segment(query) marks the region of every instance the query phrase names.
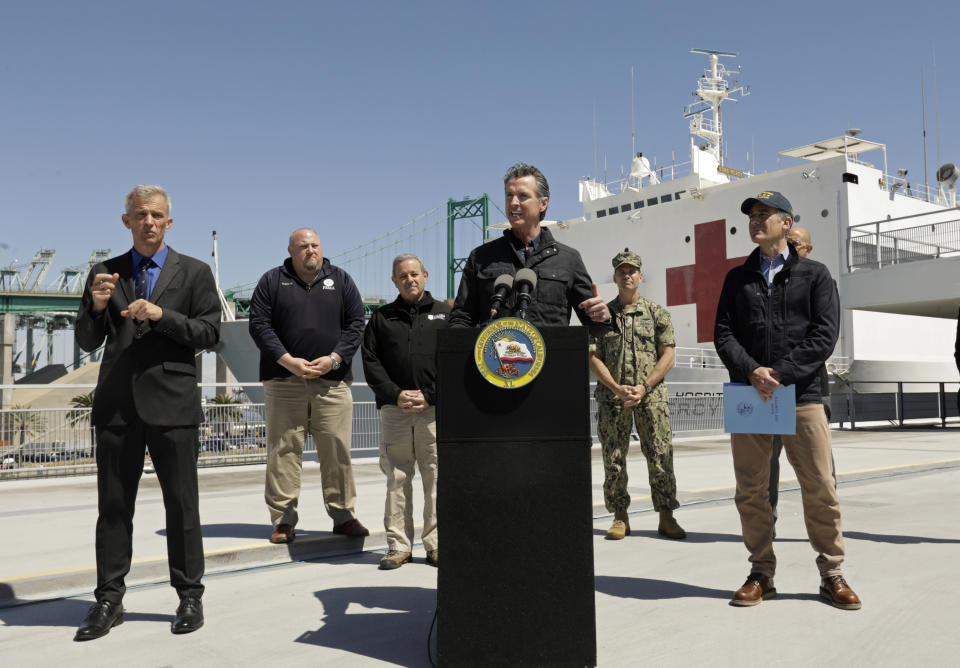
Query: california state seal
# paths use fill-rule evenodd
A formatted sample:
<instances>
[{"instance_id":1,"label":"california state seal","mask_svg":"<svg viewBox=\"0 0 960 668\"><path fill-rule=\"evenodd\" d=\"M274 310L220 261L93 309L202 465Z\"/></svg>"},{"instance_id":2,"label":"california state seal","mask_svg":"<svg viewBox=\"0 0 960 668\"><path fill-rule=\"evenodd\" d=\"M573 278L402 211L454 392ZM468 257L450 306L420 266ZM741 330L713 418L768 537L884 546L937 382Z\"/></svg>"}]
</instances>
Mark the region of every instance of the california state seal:
<instances>
[{"instance_id":1,"label":"california state seal","mask_svg":"<svg viewBox=\"0 0 960 668\"><path fill-rule=\"evenodd\" d=\"M480 373L488 382L501 388L514 389L527 385L538 375L545 361L545 344L542 336L535 326L522 319L508 317L496 319L484 327L477 338L474 349L475 363Z\"/></svg>"}]
</instances>

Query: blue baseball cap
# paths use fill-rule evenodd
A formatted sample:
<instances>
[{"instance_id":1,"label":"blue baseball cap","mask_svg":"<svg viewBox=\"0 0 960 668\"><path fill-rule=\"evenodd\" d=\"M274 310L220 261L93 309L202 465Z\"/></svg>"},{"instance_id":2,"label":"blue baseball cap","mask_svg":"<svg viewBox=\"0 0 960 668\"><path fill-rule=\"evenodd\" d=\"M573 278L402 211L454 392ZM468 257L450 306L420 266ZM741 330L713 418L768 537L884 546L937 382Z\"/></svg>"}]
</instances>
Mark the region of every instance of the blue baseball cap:
<instances>
[{"instance_id":1,"label":"blue baseball cap","mask_svg":"<svg viewBox=\"0 0 960 668\"><path fill-rule=\"evenodd\" d=\"M789 201L784 195L776 191L763 191L755 196L747 199L741 204L741 212L748 215L754 203L761 203L775 209L785 212L792 218L796 217Z\"/></svg>"}]
</instances>

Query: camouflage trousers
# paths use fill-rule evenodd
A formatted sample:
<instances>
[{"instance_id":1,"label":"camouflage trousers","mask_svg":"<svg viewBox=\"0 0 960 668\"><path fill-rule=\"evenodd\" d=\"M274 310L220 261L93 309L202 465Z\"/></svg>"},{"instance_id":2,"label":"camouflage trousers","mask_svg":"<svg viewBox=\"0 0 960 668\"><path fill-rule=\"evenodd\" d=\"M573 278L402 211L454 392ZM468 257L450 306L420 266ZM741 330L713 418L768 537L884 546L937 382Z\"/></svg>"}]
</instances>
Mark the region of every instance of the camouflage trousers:
<instances>
[{"instance_id":1,"label":"camouflage trousers","mask_svg":"<svg viewBox=\"0 0 960 668\"><path fill-rule=\"evenodd\" d=\"M627 458L629 450L631 428L635 422L643 454L646 459L653 506L656 511L676 509L679 505L676 492L676 482L673 465L672 433L667 402L643 402L637 406L626 408L619 402L600 402L598 408L598 435L601 442L605 474L603 489L606 508L611 512L626 511L631 501L628 489Z\"/></svg>"}]
</instances>

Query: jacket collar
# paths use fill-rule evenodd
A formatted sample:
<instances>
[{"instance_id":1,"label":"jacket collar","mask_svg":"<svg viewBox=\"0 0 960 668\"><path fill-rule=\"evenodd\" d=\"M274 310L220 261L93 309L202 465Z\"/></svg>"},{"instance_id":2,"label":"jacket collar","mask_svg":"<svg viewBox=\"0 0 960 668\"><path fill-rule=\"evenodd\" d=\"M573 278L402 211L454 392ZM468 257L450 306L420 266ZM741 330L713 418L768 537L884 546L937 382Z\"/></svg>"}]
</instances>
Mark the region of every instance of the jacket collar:
<instances>
[{"instance_id":1,"label":"jacket collar","mask_svg":"<svg viewBox=\"0 0 960 668\"><path fill-rule=\"evenodd\" d=\"M425 290L421 299L413 306L418 313L421 313L430 310L435 302L435 300L429 291ZM411 310L411 305L398 295L396 299L391 303L391 307L407 312Z\"/></svg>"},{"instance_id":2,"label":"jacket collar","mask_svg":"<svg viewBox=\"0 0 960 668\"><path fill-rule=\"evenodd\" d=\"M761 250L758 245L751 253L743 265L748 270L759 272L761 271L761 262L764 257ZM784 271L788 270L798 263L800 258L795 248L789 244L787 244L789 255L784 265Z\"/></svg>"},{"instance_id":3,"label":"jacket collar","mask_svg":"<svg viewBox=\"0 0 960 668\"><path fill-rule=\"evenodd\" d=\"M304 287L307 287L307 283L300 278L293 266L291 257L287 257L281 266L280 271ZM321 266L320 270L314 282L315 283L332 273L333 267L328 258L324 257Z\"/></svg>"},{"instance_id":4,"label":"jacket collar","mask_svg":"<svg viewBox=\"0 0 960 668\"><path fill-rule=\"evenodd\" d=\"M180 255L170 247L166 245L167 254L150 298L151 303L157 303L159 298L170 284L172 280L180 270ZM133 250L131 249L121 256L118 273L120 274L119 287L128 304L135 300L132 268Z\"/></svg>"},{"instance_id":5,"label":"jacket collar","mask_svg":"<svg viewBox=\"0 0 960 668\"><path fill-rule=\"evenodd\" d=\"M548 228L541 226L540 231L538 245L531 255L531 262L535 263L558 252L557 244L552 234ZM507 244L510 249L512 255L516 256L515 248L515 244L519 243L516 237L513 235L512 230L508 229L503 231L503 239Z\"/></svg>"},{"instance_id":6,"label":"jacket collar","mask_svg":"<svg viewBox=\"0 0 960 668\"><path fill-rule=\"evenodd\" d=\"M171 248L168 247L168 253L151 295L151 302L156 303L170 284L175 275L180 272L180 256Z\"/></svg>"}]
</instances>

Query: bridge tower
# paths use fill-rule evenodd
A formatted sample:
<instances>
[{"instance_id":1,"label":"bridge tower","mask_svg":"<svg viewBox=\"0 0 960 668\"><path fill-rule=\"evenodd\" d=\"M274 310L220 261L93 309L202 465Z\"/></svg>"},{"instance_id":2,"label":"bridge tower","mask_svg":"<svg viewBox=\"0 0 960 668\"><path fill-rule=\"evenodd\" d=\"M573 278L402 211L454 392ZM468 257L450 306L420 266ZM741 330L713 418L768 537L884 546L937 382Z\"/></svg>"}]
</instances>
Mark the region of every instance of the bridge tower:
<instances>
[{"instance_id":1,"label":"bridge tower","mask_svg":"<svg viewBox=\"0 0 960 668\"><path fill-rule=\"evenodd\" d=\"M447 299L455 298L456 288L455 279L457 272L462 272L467 257L455 258L455 225L458 220L482 219L482 240L486 242L489 223L489 196L485 193L478 198L455 201L451 198L447 203Z\"/></svg>"}]
</instances>

